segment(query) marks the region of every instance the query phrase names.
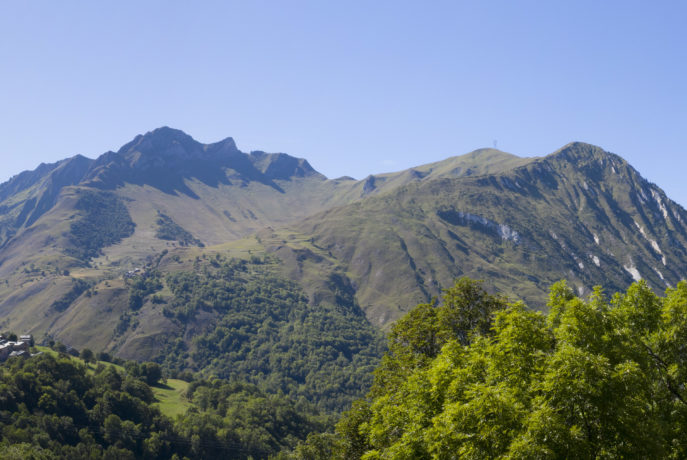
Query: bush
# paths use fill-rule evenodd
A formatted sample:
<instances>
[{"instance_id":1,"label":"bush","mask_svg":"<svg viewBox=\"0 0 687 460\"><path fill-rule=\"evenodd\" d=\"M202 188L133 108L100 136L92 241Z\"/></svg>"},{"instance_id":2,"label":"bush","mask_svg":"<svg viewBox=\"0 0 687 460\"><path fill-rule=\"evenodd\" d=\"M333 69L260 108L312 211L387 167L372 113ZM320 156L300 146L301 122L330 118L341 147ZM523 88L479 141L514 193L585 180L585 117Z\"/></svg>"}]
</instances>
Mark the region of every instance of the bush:
<instances>
[{"instance_id":1,"label":"bush","mask_svg":"<svg viewBox=\"0 0 687 460\"><path fill-rule=\"evenodd\" d=\"M81 351L80 355L81 359L82 359L87 363L95 361L95 356L92 350L88 349L89 348L85 348Z\"/></svg>"}]
</instances>

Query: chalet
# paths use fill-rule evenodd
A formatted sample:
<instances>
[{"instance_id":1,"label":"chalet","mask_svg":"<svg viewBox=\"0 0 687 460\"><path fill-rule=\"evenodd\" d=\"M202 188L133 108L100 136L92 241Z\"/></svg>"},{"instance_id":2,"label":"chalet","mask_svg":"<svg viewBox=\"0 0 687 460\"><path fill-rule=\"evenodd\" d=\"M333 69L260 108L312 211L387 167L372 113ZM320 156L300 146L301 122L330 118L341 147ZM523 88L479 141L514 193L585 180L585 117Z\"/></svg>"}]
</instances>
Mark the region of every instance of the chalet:
<instances>
[{"instance_id":1,"label":"chalet","mask_svg":"<svg viewBox=\"0 0 687 460\"><path fill-rule=\"evenodd\" d=\"M6 341L0 345L0 363L6 360L12 356L24 356L24 353L18 353L23 351L28 357L29 351L29 344L21 341L17 342L10 341Z\"/></svg>"}]
</instances>

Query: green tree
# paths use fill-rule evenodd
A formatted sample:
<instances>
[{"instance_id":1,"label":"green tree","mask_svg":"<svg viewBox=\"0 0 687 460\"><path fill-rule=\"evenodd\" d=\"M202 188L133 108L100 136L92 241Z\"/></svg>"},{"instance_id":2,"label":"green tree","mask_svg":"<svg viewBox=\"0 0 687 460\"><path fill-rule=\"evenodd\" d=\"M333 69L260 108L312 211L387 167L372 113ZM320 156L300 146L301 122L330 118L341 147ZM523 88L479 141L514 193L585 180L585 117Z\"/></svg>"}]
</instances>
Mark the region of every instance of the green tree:
<instances>
[{"instance_id":1,"label":"green tree","mask_svg":"<svg viewBox=\"0 0 687 460\"><path fill-rule=\"evenodd\" d=\"M332 457L373 459L390 458L686 458L687 452L687 393L683 387L687 377L687 283L681 282L659 299L643 281L608 299L598 287L588 299L577 298L563 281L552 286L548 315L531 311L521 304L502 306L498 297L473 296L475 285L462 280L460 290L443 301L447 308L420 305L397 324L390 335L389 350L376 374L374 386L367 401L362 401L338 423ZM402 362L397 357L423 357ZM317 452L313 438L313 449L301 452Z\"/></svg>"},{"instance_id":2,"label":"green tree","mask_svg":"<svg viewBox=\"0 0 687 460\"><path fill-rule=\"evenodd\" d=\"M88 349L89 348L85 348L80 352L80 357L87 363L95 361L95 356L92 350Z\"/></svg>"},{"instance_id":3,"label":"green tree","mask_svg":"<svg viewBox=\"0 0 687 460\"><path fill-rule=\"evenodd\" d=\"M143 374L148 385L155 385L159 383L162 378L162 369L159 364L152 362L146 362L141 365Z\"/></svg>"},{"instance_id":4,"label":"green tree","mask_svg":"<svg viewBox=\"0 0 687 460\"><path fill-rule=\"evenodd\" d=\"M451 288L445 290L441 305L437 305L436 298L427 304L420 304L393 325L388 338L389 348L376 372L373 394L398 386L412 369L423 368L435 358L445 344L450 341L457 341L465 346L480 335L488 334L494 312L507 306L505 299L489 294L483 287L481 282L461 277Z\"/></svg>"}]
</instances>

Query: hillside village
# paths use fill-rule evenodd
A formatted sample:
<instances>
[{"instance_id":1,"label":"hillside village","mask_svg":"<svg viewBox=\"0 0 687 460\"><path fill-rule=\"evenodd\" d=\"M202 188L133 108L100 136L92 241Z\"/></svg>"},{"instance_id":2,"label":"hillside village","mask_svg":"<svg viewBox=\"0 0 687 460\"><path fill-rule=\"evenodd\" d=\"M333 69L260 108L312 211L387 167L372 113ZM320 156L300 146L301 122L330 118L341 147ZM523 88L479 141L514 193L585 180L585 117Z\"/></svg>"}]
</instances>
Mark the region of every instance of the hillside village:
<instances>
[{"instance_id":1,"label":"hillside village","mask_svg":"<svg viewBox=\"0 0 687 460\"><path fill-rule=\"evenodd\" d=\"M33 342L33 338L32 335L21 335L18 340L14 341L7 338L0 334L0 362L4 362L11 357L29 357L30 353L29 349Z\"/></svg>"}]
</instances>

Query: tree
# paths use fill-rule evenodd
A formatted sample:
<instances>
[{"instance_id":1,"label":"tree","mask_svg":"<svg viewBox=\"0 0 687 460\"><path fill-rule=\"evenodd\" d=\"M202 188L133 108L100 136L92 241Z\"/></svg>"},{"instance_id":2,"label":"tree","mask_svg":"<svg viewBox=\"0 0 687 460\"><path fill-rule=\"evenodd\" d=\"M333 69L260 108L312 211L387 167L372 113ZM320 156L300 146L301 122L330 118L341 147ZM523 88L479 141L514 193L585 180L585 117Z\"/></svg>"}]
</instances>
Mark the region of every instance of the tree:
<instances>
[{"instance_id":1,"label":"tree","mask_svg":"<svg viewBox=\"0 0 687 460\"><path fill-rule=\"evenodd\" d=\"M444 291L442 307L438 310L437 319L441 329L439 333L444 342L457 338L463 346L470 343L472 336L479 334L484 335L489 333L494 313L507 305L504 298L491 295L484 290L481 282L462 277L456 281L454 286Z\"/></svg>"},{"instance_id":2,"label":"tree","mask_svg":"<svg viewBox=\"0 0 687 460\"><path fill-rule=\"evenodd\" d=\"M483 287L481 282L461 277L451 288L445 290L441 305L437 305L436 298L427 304L419 304L393 325L388 337L389 349L384 356L376 373L376 377L372 392L385 391L396 386L406 378L409 369L421 368L437 356L443 346L450 341L457 341L464 345L468 344L477 337L489 333L493 313L507 306L505 299L489 294Z\"/></svg>"},{"instance_id":3,"label":"tree","mask_svg":"<svg viewBox=\"0 0 687 460\"><path fill-rule=\"evenodd\" d=\"M146 362L142 364L143 374L148 385L154 385L158 384L162 377L162 370L159 364L151 362Z\"/></svg>"},{"instance_id":4,"label":"tree","mask_svg":"<svg viewBox=\"0 0 687 460\"><path fill-rule=\"evenodd\" d=\"M95 356L92 350L88 349L89 348L85 348L81 351L80 355L81 359L82 359L87 363L95 361Z\"/></svg>"},{"instance_id":5,"label":"tree","mask_svg":"<svg viewBox=\"0 0 687 460\"><path fill-rule=\"evenodd\" d=\"M389 352L376 374L374 391L339 422L333 457L374 459L383 458L687 458L687 394L683 384L687 379L687 283L681 282L659 299L644 282L635 283L625 292L608 299L598 287L588 299L576 298L564 282L552 285L548 315L528 310L522 303L502 307L497 297L474 296L474 285L463 281L461 290L443 301L447 308L437 307L435 316L429 305L420 305L397 324L390 336ZM407 366L394 359L405 351L407 356L424 355ZM358 451L345 447L355 445Z\"/></svg>"}]
</instances>

